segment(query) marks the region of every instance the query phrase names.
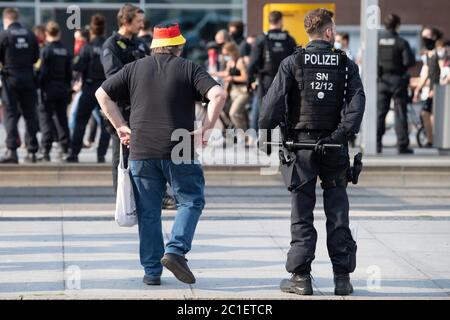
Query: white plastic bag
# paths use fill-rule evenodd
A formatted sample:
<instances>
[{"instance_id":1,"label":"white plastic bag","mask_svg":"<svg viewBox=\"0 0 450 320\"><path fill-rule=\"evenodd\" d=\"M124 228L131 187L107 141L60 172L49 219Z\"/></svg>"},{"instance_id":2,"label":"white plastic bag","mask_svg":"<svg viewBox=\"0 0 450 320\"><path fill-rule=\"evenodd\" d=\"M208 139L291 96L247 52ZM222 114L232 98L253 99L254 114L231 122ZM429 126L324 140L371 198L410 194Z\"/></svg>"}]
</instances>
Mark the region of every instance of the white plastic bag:
<instances>
[{"instance_id":1,"label":"white plastic bag","mask_svg":"<svg viewBox=\"0 0 450 320\"><path fill-rule=\"evenodd\" d=\"M129 173L129 168L124 168L123 152L122 148L122 144L120 144L120 159L118 167L117 184L116 208L115 213L115 220L119 226L124 227L130 227L136 225L138 221L135 201L131 179Z\"/></svg>"}]
</instances>

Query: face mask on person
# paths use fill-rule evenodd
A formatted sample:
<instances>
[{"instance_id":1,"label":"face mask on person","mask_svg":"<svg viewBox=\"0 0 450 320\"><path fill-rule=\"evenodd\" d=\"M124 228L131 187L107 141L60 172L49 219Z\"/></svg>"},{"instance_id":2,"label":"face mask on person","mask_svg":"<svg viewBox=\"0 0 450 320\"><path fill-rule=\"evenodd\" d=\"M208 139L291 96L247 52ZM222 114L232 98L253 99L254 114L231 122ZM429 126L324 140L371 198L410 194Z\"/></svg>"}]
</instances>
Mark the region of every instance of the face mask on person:
<instances>
[{"instance_id":1,"label":"face mask on person","mask_svg":"<svg viewBox=\"0 0 450 320\"><path fill-rule=\"evenodd\" d=\"M442 48L437 50L437 55L439 59L444 59L446 55L446 51L445 48Z\"/></svg>"},{"instance_id":2,"label":"face mask on person","mask_svg":"<svg viewBox=\"0 0 450 320\"><path fill-rule=\"evenodd\" d=\"M224 55L224 61L227 62L231 61L232 59L232 57L228 55Z\"/></svg>"},{"instance_id":3,"label":"face mask on person","mask_svg":"<svg viewBox=\"0 0 450 320\"><path fill-rule=\"evenodd\" d=\"M422 37L422 41L424 46L427 50L433 50L435 48L435 44L436 40L429 38Z\"/></svg>"},{"instance_id":4,"label":"face mask on person","mask_svg":"<svg viewBox=\"0 0 450 320\"><path fill-rule=\"evenodd\" d=\"M339 42L334 42L334 45L335 49L342 49L342 44Z\"/></svg>"}]
</instances>

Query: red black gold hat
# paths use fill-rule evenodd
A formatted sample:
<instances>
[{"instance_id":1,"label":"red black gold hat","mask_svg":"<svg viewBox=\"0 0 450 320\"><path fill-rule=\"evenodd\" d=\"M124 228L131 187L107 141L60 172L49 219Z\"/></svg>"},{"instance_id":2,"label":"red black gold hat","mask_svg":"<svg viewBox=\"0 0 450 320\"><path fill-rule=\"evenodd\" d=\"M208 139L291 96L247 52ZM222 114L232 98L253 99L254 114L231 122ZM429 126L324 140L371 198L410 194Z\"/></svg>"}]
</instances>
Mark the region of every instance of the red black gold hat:
<instances>
[{"instance_id":1,"label":"red black gold hat","mask_svg":"<svg viewBox=\"0 0 450 320\"><path fill-rule=\"evenodd\" d=\"M181 45L186 43L186 39L182 36L178 24L170 24L168 25L161 25L155 26L153 33L153 39L151 44L151 48L163 47L170 46L176 46Z\"/></svg>"}]
</instances>

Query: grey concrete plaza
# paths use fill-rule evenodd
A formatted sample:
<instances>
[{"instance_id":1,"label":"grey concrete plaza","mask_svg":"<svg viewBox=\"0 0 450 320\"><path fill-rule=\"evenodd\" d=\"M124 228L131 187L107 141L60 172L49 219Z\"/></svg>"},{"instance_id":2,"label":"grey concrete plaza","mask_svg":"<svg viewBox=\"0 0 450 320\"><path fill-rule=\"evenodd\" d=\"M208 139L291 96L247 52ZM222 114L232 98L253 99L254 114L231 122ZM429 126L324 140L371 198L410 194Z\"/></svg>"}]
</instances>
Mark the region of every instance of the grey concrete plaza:
<instances>
[{"instance_id":1,"label":"grey concrete plaza","mask_svg":"<svg viewBox=\"0 0 450 320\"><path fill-rule=\"evenodd\" d=\"M197 279L195 285L186 285L176 280L170 272L164 271L161 287L150 287L142 283L143 272L138 259L138 243L137 228L119 228L113 220L114 198L109 187L0 187L0 298L15 299L63 299L96 298L168 299L225 298L302 299L302 297L280 292L278 286L281 279L288 276L284 266L290 239L289 228L290 195L281 186L273 184L244 186L235 185L219 186L215 181L213 172L207 173L207 205L197 229L192 251L187 257ZM355 289L353 296L344 299L377 298L412 299L419 298L448 299L450 295L450 188L388 188L350 187L349 191L351 204L351 220L352 232L358 243L358 265L352 278ZM320 189L317 189L318 197L315 223L319 236L313 271L315 295L307 299L343 299L333 295L332 271L326 249L325 222ZM174 211L163 211L163 227L166 240L170 231Z\"/></svg>"},{"instance_id":2,"label":"grey concrete plaza","mask_svg":"<svg viewBox=\"0 0 450 320\"><path fill-rule=\"evenodd\" d=\"M302 299L306 297L279 292L280 280L289 276L284 267L290 240L290 196L283 186L279 175L262 176L257 166L205 166L207 204L198 226L192 250L187 257L197 280L195 285L186 285L176 280L170 272L164 270L161 287L150 287L142 283L143 270L139 263L137 227L121 228L113 221L114 201L109 164L99 165L95 163L95 150L83 151L78 165L64 165L56 161L56 150L51 164L19 165L0 165L0 299L268 299ZM317 188L317 200L315 224L319 236L313 270L315 295L305 299L450 299L450 156L437 156L437 150L415 149L417 156L396 156L394 148L386 148L386 155L364 158L365 169L358 186L349 187L352 231L358 245L356 270L351 276L356 292L347 298L333 296L332 271L326 248L325 220L321 188ZM166 240L170 232L174 211L163 211L163 228ZM0 130L0 146L3 151L4 131ZM250 151L250 164L256 153ZM18 156L25 156L22 148Z\"/></svg>"}]
</instances>

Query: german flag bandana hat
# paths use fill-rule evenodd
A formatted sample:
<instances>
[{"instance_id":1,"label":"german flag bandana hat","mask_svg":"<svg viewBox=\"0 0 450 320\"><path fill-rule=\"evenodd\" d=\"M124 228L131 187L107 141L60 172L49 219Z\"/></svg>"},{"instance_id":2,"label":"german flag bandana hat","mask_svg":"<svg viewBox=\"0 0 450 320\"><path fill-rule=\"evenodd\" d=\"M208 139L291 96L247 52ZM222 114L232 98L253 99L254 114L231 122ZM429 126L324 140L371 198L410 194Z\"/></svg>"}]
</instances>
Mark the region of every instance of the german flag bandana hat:
<instances>
[{"instance_id":1,"label":"german flag bandana hat","mask_svg":"<svg viewBox=\"0 0 450 320\"><path fill-rule=\"evenodd\" d=\"M178 24L167 24L155 26L153 33L153 39L151 45L151 49L159 47L175 46L182 45L186 43L186 39L182 36Z\"/></svg>"}]
</instances>

